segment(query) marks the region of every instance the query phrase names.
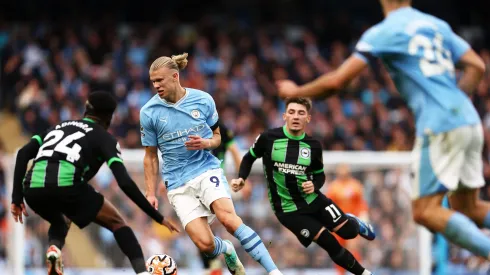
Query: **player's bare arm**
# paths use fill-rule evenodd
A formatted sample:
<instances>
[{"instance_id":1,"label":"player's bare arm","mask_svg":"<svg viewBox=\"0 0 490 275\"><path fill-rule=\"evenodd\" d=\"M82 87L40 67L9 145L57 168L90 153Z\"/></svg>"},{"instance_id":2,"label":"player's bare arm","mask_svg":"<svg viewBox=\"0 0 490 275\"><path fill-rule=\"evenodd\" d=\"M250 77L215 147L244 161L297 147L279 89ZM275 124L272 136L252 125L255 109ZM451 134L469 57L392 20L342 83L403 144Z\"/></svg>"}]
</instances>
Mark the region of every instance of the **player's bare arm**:
<instances>
[{"instance_id":1,"label":"player's bare arm","mask_svg":"<svg viewBox=\"0 0 490 275\"><path fill-rule=\"evenodd\" d=\"M156 146L145 146L144 166L144 170L146 191L145 193L146 197L155 209L158 209L158 200L155 195L155 187L158 177L159 170L159 166L158 151Z\"/></svg>"},{"instance_id":2,"label":"player's bare arm","mask_svg":"<svg viewBox=\"0 0 490 275\"><path fill-rule=\"evenodd\" d=\"M335 71L326 74L309 83L299 86L290 80L281 80L277 82L278 91L280 96L284 98L297 97L316 97L328 95L328 93L340 90L344 87L355 77L360 74L363 69L367 67L367 63L362 59L354 55L352 55Z\"/></svg>"},{"instance_id":3,"label":"player's bare arm","mask_svg":"<svg viewBox=\"0 0 490 275\"><path fill-rule=\"evenodd\" d=\"M228 150L232 155L233 160L235 165L235 170L238 170L240 166L241 162L241 156L238 148L236 144L234 143L232 143L228 148Z\"/></svg>"},{"instance_id":4,"label":"player's bare arm","mask_svg":"<svg viewBox=\"0 0 490 275\"><path fill-rule=\"evenodd\" d=\"M189 150L204 150L202 149L212 150L216 148L220 145L221 141L221 136L219 127L218 127L214 130L213 131L213 135L210 139L206 139L199 136L193 135L188 135L189 139L188 141L184 143L188 151Z\"/></svg>"},{"instance_id":5,"label":"player's bare arm","mask_svg":"<svg viewBox=\"0 0 490 275\"><path fill-rule=\"evenodd\" d=\"M462 66L464 72L458 83L459 88L467 93L473 92L477 87L485 72L486 68L485 64L481 58L473 49L470 49L462 56L460 60L458 65Z\"/></svg>"}]
</instances>

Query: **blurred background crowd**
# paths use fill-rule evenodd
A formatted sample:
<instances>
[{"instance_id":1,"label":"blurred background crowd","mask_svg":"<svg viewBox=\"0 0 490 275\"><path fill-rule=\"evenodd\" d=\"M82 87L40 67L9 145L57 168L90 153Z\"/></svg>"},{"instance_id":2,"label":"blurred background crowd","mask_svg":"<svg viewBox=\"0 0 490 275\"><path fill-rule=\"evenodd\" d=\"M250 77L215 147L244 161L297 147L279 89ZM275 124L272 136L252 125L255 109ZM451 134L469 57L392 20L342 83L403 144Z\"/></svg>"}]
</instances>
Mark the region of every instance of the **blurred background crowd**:
<instances>
[{"instance_id":1,"label":"blurred background crowd","mask_svg":"<svg viewBox=\"0 0 490 275\"><path fill-rule=\"evenodd\" d=\"M102 90L111 92L118 98L119 105L110 130L117 137L123 148L133 149L141 148L139 128L139 110L154 94L148 80L148 66L156 57L189 52L189 65L181 74L181 83L185 86L204 90L213 96L222 120L235 133L237 146L245 151L260 132L267 128L282 126L284 104L276 97L275 80L289 78L299 83L307 82L338 67L351 52L359 36L383 17L377 1L318 1L238 1L225 4L212 0L206 8L195 11L188 8L200 2L170 3L164 8L143 8L134 1L121 1L121 11L108 13L96 7L108 2L90 0L79 11L68 4L51 10L34 1L27 1L29 8L23 11L31 21L20 22L15 18L22 6L14 4L14 14L0 13L0 109L7 114L13 114L19 121L23 136L31 136L63 120L81 118L87 94L93 91ZM367 70L342 93L314 103L313 117L308 132L323 142L324 150L375 151L406 151L411 149L414 136L413 118L383 67L375 64L372 70ZM370 216L380 235L379 241L369 244L369 252L364 256L371 265L414 270L417 264L412 251L414 228L402 226L410 217L408 197L403 196L407 181L404 171L395 169L365 172L353 174L365 185L365 196L370 206ZM311 247L305 255L292 258L288 250L301 250L300 244L270 216L264 181L260 175L252 179L253 188L237 201L237 209L245 220L259 230L263 239L272 240L271 250L281 266L307 267L327 267L332 265L325 254ZM445 1L445 9L439 9L438 1L415 1L415 7L442 17L481 54L490 69L490 22L481 11L490 8L486 1ZM103 171L93 182L107 198L121 207L122 211L139 232L146 254L164 252L183 260L188 254L183 252L193 249L188 237L175 238L152 226L143 214L128 203L107 171ZM28 219L26 256L28 266L40 266L46 242L47 225L32 217ZM490 145L490 74L487 74L472 97L484 123L486 144ZM110 257L106 260L115 266L127 265L109 233L95 227L90 229L93 238ZM0 161L0 259L5 258L5 219L10 200L6 193L4 172ZM484 154L486 180L490 183L490 147L486 146ZM455 254L455 262L469 258L459 251ZM481 193L484 198L490 198L490 188L485 187ZM197 264L190 259L178 263L183 266ZM0 155L6 151L0 143ZM135 171L135 177L141 176L140 171Z\"/></svg>"}]
</instances>

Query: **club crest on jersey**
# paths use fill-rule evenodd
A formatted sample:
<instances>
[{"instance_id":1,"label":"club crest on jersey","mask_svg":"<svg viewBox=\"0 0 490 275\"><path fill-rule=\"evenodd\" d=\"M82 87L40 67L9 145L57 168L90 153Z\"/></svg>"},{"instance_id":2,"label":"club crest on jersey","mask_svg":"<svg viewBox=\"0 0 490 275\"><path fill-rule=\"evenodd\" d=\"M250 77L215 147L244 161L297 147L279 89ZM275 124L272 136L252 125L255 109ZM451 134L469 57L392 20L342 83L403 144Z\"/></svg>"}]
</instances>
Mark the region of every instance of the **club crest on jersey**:
<instances>
[{"instance_id":1,"label":"club crest on jersey","mask_svg":"<svg viewBox=\"0 0 490 275\"><path fill-rule=\"evenodd\" d=\"M309 159L311 154L311 152L310 148L301 148L300 153L301 157L305 159Z\"/></svg>"},{"instance_id":2,"label":"club crest on jersey","mask_svg":"<svg viewBox=\"0 0 490 275\"><path fill-rule=\"evenodd\" d=\"M192 110L191 112L191 116L196 119L200 117L200 112L197 110Z\"/></svg>"},{"instance_id":3,"label":"club crest on jersey","mask_svg":"<svg viewBox=\"0 0 490 275\"><path fill-rule=\"evenodd\" d=\"M300 234L306 238L308 238L310 235L310 233L308 229L302 229L300 233L302 233Z\"/></svg>"}]
</instances>

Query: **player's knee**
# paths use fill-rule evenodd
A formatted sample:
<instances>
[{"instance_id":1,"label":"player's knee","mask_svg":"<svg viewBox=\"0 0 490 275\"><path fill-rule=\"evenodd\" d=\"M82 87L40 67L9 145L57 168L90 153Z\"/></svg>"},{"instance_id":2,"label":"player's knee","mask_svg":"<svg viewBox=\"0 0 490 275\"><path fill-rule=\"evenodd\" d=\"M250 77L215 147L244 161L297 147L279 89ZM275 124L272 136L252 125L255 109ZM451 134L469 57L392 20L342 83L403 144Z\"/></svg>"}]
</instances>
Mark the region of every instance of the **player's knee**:
<instances>
[{"instance_id":1,"label":"player's knee","mask_svg":"<svg viewBox=\"0 0 490 275\"><path fill-rule=\"evenodd\" d=\"M112 217L111 218L108 225L110 231L114 232L121 228L128 226L124 219L119 215Z\"/></svg>"},{"instance_id":2,"label":"player's knee","mask_svg":"<svg viewBox=\"0 0 490 275\"><path fill-rule=\"evenodd\" d=\"M207 254L205 255L209 255L212 254L215 248L215 244L214 239L210 238L199 238L195 243L195 244L201 252Z\"/></svg>"},{"instance_id":3,"label":"player's knee","mask_svg":"<svg viewBox=\"0 0 490 275\"><path fill-rule=\"evenodd\" d=\"M230 234L234 234L234 233L239 227L243 222L239 216L232 210L224 209L225 210L220 210L217 214L216 212L217 217L220 222L227 230Z\"/></svg>"},{"instance_id":4,"label":"player's knee","mask_svg":"<svg viewBox=\"0 0 490 275\"><path fill-rule=\"evenodd\" d=\"M359 225L355 219L351 217L348 217L346 222L336 231L334 232L342 238L346 240L353 239L358 236L359 232Z\"/></svg>"}]
</instances>

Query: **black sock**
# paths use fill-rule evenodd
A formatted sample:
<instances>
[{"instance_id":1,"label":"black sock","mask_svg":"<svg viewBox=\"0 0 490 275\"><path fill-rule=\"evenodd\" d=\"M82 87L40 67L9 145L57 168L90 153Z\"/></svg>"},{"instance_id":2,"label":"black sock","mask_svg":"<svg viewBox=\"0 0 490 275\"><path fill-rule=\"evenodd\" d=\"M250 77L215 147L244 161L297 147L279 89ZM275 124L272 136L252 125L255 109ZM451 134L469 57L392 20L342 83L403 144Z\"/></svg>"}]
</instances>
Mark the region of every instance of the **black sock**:
<instances>
[{"instance_id":1,"label":"black sock","mask_svg":"<svg viewBox=\"0 0 490 275\"><path fill-rule=\"evenodd\" d=\"M348 271L356 275L360 275L364 272L365 268L359 264L359 263L349 251L342 247L331 233L326 230L324 230L317 240L317 244L325 250L327 251L331 258L335 263L343 268Z\"/></svg>"},{"instance_id":2,"label":"black sock","mask_svg":"<svg viewBox=\"0 0 490 275\"><path fill-rule=\"evenodd\" d=\"M140 245L132 229L127 226L120 228L113 232L116 241L124 254L128 257L135 272L137 273L146 272L146 265L142 250Z\"/></svg>"},{"instance_id":3,"label":"black sock","mask_svg":"<svg viewBox=\"0 0 490 275\"><path fill-rule=\"evenodd\" d=\"M210 265L210 262L212 258L211 258L204 253L200 252L202 253L200 253L203 265L203 266L205 269L209 269Z\"/></svg>"},{"instance_id":4,"label":"black sock","mask_svg":"<svg viewBox=\"0 0 490 275\"><path fill-rule=\"evenodd\" d=\"M54 245L60 249L61 251L65 243L65 240L69 230L69 226L65 223L52 223L48 231L48 239L49 245Z\"/></svg>"}]
</instances>

